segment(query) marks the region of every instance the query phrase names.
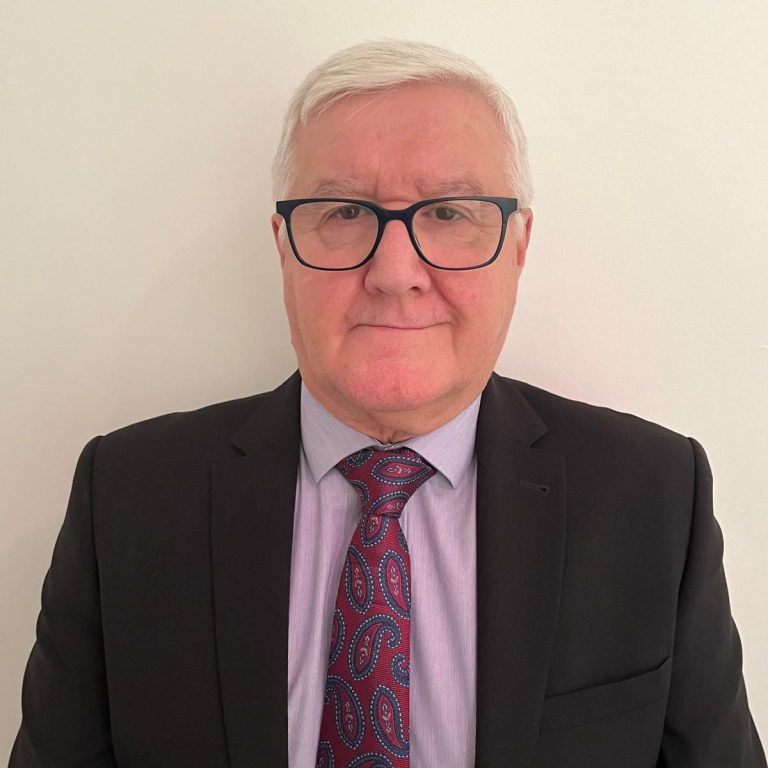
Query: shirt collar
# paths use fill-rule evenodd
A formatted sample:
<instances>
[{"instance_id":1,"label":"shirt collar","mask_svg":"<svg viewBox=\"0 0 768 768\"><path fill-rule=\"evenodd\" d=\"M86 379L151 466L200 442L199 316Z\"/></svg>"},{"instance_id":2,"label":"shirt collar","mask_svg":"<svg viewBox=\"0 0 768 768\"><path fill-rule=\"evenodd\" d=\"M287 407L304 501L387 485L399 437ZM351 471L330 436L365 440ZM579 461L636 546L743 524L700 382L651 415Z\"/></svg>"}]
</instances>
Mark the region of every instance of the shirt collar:
<instances>
[{"instance_id":1,"label":"shirt collar","mask_svg":"<svg viewBox=\"0 0 768 768\"><path fill-rule=\"evenodd\" d=\"M302 382L300 411L302 446L315 482L319 482L340 461L347 456L369 446L383 446L378 440L357 431L342 422L333 415L316 399ZM456 488L470 464L474 454L475 437L478 413L481 399L479 395L474 401L450 421L430 433L414 437L397 444L407 446L420 454L445 477L452 487Z\"/></svg>"}]
</instances>

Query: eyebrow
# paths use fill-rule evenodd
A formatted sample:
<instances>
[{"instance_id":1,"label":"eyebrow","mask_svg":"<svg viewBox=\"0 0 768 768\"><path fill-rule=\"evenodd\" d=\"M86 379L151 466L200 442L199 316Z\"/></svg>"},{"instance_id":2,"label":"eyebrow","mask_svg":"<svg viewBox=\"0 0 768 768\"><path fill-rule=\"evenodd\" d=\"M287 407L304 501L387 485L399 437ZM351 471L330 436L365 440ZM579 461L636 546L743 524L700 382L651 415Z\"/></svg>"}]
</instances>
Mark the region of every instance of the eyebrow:
<instances>
[{"instance_id":1,"label":"eyebrow","mask_svg":"<svg viewBox=\"0 0 768 768\"><path fill-rule=\"evenodd\" d=\"M483 185L478 178L473 175L461 177L440 182L427 182L416 184L420 194L425 197L436 197L458 195L479 195L488 194L485 190Z\"/></svg>"},{"instance_id":2,"label":"eyebrow","mask_svg":"<svg viewBox=\"0 0 768 768\"><path fill-rule=\"evenodd\" d=\"M416 187L419 194L424 199L437 197L487 194L480 180L472 174L443 181L417 180ZM313 190L310 196L335 196L346 197L369 198L373 196L368 186L351 179L336 179L326 178L320 180Z\"/></svg>"},{"instance_id":3,"label":"eyebrow","mask_svg":"<svg viewBox=\"0 0 768 768\"><path fill-rule=\"evenodd\" d=\"M364 187L360 184L351 180L343 179L322 179L313 189L310 196L340 196L359 197L364 195Z\"/></svg>"}]
</instances>

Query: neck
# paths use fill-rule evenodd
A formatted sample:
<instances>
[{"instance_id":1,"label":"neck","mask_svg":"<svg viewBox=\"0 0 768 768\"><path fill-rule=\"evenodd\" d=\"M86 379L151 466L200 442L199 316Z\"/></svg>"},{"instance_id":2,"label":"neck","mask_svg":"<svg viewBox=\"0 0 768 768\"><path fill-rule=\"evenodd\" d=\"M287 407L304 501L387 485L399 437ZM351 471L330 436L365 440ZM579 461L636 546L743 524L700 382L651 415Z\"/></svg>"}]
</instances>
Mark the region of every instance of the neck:
<instances>
[{"instance_id":1,"label":"neck","mask_svg":"<svg viewBox=\"0 0 768 768\"><path fill-rule=\"evenodd\" d=\"M416 436L430 433L452 420L475 400L483 390L462 392L461 396L445 397L426 404L421 404L412 408L388 409L365 409L361 407L349 408L348 399L329 397L326 392L304 379L304 382L311 394L334 416L342 422L356 431L374 438L384 445L399 443Z\"/></svg>"}]
</instances>

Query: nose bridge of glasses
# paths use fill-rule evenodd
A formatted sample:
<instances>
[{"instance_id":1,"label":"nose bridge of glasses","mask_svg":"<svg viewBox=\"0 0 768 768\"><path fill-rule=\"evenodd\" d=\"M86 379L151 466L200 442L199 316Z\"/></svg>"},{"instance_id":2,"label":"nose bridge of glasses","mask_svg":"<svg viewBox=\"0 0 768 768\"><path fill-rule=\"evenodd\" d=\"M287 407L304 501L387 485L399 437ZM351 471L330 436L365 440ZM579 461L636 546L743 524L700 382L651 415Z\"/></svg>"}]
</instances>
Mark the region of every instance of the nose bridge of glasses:
<instances>
[{"instance_id":1,"label":"nose bridge of glasses","mask_svg":"<svg viewBox=\"0 0 768 768\"><path fill-rule=\"evenodd\" d=\"M380 224L380 229L376 252L380 249L382 241L386 234L387 225L393 222L401 222L417 255L421 256L413 227L413 217L418 205L412 205L404 208L396 209L384 208L380 206L376 206L376 210Z\"/></svg>"}]
</instances>

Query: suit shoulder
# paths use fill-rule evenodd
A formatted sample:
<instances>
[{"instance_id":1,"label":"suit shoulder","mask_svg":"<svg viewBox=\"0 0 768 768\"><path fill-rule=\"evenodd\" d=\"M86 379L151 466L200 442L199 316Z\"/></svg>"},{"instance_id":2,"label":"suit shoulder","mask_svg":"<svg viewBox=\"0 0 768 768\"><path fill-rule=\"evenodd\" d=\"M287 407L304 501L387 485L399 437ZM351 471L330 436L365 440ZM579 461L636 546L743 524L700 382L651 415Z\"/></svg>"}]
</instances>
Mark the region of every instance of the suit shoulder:
<instances>
[{"instance_id":1,"label":"suit shoulder","mask_svg":"<svg viewBox=\"0 0 768 768\"><path fill-rule=\"evenodd\" d=\"M269 393L262 393L213 404L187 411L170 412L124 426L108 433L101 438L98 451L101 460L116 460L172 454L180 458L196 456L207 462L231 456L236 452L230 442L230 437L258 406L259 402Z\"/></svg>"},{"instance_id":2,"label":"suit shoulder","mask_svg":"<svg viewBox=\"0 0 768 768\"><path fill-rule=\"evenodd\" d=\"M671 429L633 414L568 398L521 381L506 379L507 385L513 387L524 397L549 428L541 443L576 451L584 449L605 454L606 458L616 451L641 454L645 457L672 458L689 464L693 458L691 442L689 438Z\"/></svg>"}]
</instances>

